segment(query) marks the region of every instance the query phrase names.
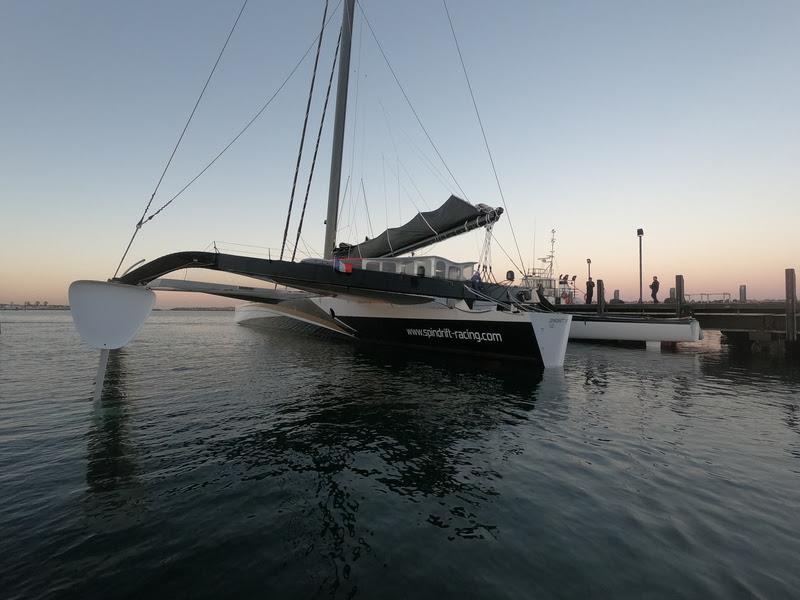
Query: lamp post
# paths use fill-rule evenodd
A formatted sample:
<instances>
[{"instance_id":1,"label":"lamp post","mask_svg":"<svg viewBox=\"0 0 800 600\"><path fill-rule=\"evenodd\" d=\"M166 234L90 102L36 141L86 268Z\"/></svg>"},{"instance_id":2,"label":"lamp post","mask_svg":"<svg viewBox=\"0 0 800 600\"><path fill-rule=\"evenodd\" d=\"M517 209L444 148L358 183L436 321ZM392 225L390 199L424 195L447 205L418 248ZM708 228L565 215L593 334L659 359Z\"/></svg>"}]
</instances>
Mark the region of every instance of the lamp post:
<instances>
[{"instance_id":1,"label":"lamp post","mask_svg":"<svg viewBox=\"0 0 800 600\"><path fill-rule=\"evenodd\" d=\"M588 278L591 279L591 259L589 258L586 259L588 271Z\"/></svg>"},{"instance_id":2,"label":"lamp post","mask_svg":"<svg viewBox=\"0 0 800 600\"><path fill-rule=\"evenodd\" d=\"M639 241L639 284L640 290L639 303L642 304L643 302L643 290L642 267L642 239L644 232L642 228L637 228L637 234Z\"/></svg>"}]
</instances>

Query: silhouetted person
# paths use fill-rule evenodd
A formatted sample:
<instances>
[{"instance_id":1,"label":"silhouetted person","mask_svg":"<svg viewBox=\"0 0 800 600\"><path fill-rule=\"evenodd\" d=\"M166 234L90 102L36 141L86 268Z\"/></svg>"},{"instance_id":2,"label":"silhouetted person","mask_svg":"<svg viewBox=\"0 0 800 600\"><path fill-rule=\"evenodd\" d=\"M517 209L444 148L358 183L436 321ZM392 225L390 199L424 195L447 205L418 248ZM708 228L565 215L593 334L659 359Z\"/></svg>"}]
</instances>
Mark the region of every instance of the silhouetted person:
<instances>
[{"instance_id":1,"label":"silhouetted person","mask_svg":"<svg viewBox=\"0 0 800 600\"><path fill-rule=\"evenodd\" d=\"M593 299L593 295L595 286L595 284L590 276L586 283L586 304L591 304Z\"/></svg>"},{"instance_id":2,"label":"silhouetted person","mask_svg":"<svg viewBox=\"0 0 800 600\"><path fill-rule=\"evenodd\" d=\"M660 285L657 279L657 276L653 276L653 282L649 286L651 290L651 296L654 303L659 303L657 296L659 289Z\"/></svg>"},{"instance_id":3,"label":"silhouetted person","mask_svg":"<svg viewBox=\"0 0 800 600\"><path fill-rule=\"evenodd\" d=\"M474 271L474 272L471 278L471 287L476 290L479 290L481 287L481 279L480 270L478 269Z\"/></svg>"}]
</instances>

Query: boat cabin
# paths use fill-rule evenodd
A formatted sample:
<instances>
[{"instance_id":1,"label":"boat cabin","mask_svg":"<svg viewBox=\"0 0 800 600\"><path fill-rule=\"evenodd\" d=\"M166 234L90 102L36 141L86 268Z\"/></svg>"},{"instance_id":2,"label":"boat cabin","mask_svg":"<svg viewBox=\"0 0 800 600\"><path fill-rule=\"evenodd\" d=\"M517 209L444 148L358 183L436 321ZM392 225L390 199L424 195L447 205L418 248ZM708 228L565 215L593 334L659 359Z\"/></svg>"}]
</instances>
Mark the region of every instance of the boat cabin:
<instances>
[{"instance_id":1,"label":"boat cabin","mask_svg":"<svg viewBox=\"0 0 800 600\"><path fill-rule=\"evenodd\" d=\"M475 262L455 262L439 256L408 256L406 257L378 258L357 258L337 259L344 263L350 264L353 269L360 269L393 273L398 273L423 277L430 277L458 281L469 281L475 270Z\"/></svg>"}]
</instances>

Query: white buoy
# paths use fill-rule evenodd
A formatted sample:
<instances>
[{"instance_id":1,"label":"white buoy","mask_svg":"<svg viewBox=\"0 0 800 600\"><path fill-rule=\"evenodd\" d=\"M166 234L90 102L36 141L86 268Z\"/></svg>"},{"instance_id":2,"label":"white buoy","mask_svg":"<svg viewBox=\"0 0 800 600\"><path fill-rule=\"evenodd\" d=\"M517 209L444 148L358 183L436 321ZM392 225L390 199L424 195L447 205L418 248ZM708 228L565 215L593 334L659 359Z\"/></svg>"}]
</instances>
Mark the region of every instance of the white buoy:
<instances>
[{"instance_id":1,"label":"white buoy","mask_svg":"<svg viewBox=\"0 0 800 600\"><path fill-rule=\"evenodd\" d=\"M102 389L110 350L120 348L132 341L154 307L156 296L151 290L142 287L109 282L83 280L73 282L69 289L69 299L70 309L74 324L82 340L90 346L101 350L94 391L95 403L99 400Z\"/></svg>"}]
</instances>

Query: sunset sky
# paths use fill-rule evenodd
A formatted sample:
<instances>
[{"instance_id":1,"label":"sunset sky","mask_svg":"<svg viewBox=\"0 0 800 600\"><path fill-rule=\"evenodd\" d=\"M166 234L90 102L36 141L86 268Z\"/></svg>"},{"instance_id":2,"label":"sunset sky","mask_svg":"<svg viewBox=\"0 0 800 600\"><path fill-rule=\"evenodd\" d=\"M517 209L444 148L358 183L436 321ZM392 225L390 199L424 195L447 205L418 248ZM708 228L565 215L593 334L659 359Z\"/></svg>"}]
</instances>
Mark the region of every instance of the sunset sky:
<instances>
[{"instance_id":1,"label":"sunset sky","mask_svg":"<svg viewBox=\"0 0 800 600\"><path fill-rule=\"evenodd\" d=\"M783 298L783 269L800 266L797 237L800 220L800 1L505 1L449 0L449 6L509 209L495 229L494 272L513 268L502 248L519 263L509 224L513 224L526 267L547 252L551 228L556 230L556 270L586 278L586 258L592 259L592 275L629 300L638 299L638 227L644 228L644 284L658 274L665 294L678 273L685 275L687 292L738 292L738 284L747 284L749 298ZM0 3L0 241L0 303L40 299L63 304L71 280L110 278L235 18L241 3L186 0L140 2L12 0ZM438 0L394 2L359 0L411 101L458 183L452 181L412 114L358 11L356 18L344 167L339 241L359 241L435 207L462 188L471 202L502 206L442 3ZM174 251L206 249L215 239L221 249L236 250L231 243L280 248L313 62L313 50L271 105L230 150L172 205L142 229L124 266ZM164 203L216 155L271 95L313 41L319 29L324 1L250 0L154 202L154 209ZM304 250L322 252L333 110L328 114L303 232ZM335 0L329 6L337 11L326 30L296 203L301 203L342 11ZM477 232L435 246L430 252L458 260L477 260L483 233ZM163 298L162 306L219 304L210 298L175 298ZM221 280L213 274L190 273L189 278ZM289 231L293 240L299 212L296 208Z\"/></svg>"}]
</instances>

